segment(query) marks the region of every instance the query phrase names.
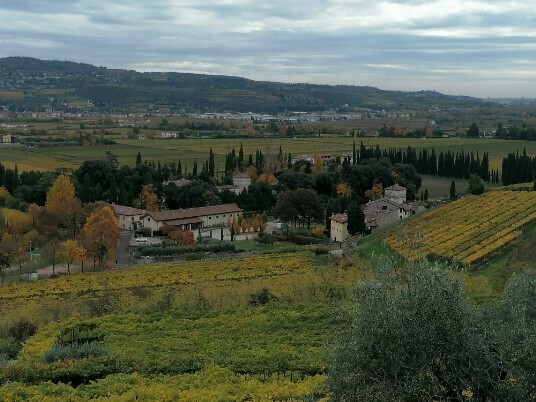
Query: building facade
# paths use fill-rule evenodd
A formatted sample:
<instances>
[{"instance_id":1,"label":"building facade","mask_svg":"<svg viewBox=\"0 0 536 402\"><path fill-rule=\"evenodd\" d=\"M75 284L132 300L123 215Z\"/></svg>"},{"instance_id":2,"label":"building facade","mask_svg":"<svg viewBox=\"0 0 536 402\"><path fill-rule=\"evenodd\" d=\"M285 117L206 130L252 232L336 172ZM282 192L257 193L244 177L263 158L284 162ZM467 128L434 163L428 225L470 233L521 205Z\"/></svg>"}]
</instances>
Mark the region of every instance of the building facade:
<instances>
[{"instance_id":1,"label":"building facade","mask_svg":"<svg viewBox=\"0 0 536 402\"><path fill-rule=\"evenodd\" d=\"M400 220L416 214L424 208L417 206L415 202L410 203L406 202L406 195L407 189L397 183L395 185L385 188L385 196L380 199L368 202L364 207L365 222L367 230L372 233L381 228Z\"/></svg>"},{"instance_id":2,"label":"building facade","mask_svg":"<svg viewBox=\"0 0 536 402\"><path fill-rule=\"evenodd\" d=\"M347 224L348 220L347 213L341 214L335 214L330 217L331 222L330 229L330 240L342 242L348 239L350 236L348 232L348 226Z\"/></svg>"},{"instance_id":3,"label":"building facade","mask_svg":"<svg viewBox=\"0 0 536 402\"><path fill-rule=\"evenodd\" d=\"M235 203L219 205L170 211L152 212L146 212L142 219L142 227L151 229L151 235L155 232L159 231L165 225L173 226L181 230L195 230L207 227L227 226L233 219L237 220L239 216L244 212Z\"/></svg>"},{"instance_id":4,"label":"building facade","mask_svg":"<svg viewBox=\"0 0 536 402\"><path fill-rule=\"evenodd\" d=\"M119 224L119 228L129 230L136 230L142 227L142 218L145 214L145 211L143 210L131 207L113 204L112 208L118 220Z\"/></svg>"}]
</instances>

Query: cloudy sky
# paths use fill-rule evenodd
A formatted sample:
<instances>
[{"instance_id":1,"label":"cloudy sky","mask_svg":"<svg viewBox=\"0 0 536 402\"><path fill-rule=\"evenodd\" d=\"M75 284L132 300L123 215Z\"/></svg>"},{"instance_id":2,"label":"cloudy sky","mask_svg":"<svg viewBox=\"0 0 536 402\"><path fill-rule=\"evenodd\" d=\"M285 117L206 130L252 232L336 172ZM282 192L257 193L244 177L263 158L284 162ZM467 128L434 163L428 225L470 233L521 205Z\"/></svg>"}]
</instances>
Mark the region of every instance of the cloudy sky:
<instances>
[{"instance_id":1,"label":"cloudy sky","mask_svg":"<svg viewBox=\"0 0 536 402\"><path fill-rule=\"evenodd\" d=\"M21 56L82 62L108 67L134 69L140 71L181 71L233 75L259 80L376 86L383 89L428 90L482 97L536 97L536 8L534 0L206 0L0 0L0 57Z\"/></svg>"}]
</instances>

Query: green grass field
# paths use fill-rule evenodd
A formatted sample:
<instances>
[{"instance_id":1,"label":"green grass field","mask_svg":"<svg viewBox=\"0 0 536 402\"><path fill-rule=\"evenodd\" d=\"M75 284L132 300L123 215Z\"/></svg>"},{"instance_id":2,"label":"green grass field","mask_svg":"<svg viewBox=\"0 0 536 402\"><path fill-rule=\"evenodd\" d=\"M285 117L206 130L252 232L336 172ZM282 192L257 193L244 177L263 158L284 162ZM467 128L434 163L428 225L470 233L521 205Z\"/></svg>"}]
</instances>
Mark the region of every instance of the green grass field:
<instances>
[{"instance_id":1,"label":"green grass field","mask_svg":"<svg viewBox=\"0 0 536 402\"><path fill-rule=\"evenodd\" d=\"M490 169L500 169L503 157L510 152L522 151L525 147L529 155L536 156L536 142L483 139L467 139L463 138L433 139L359 138L326 136L319 138L264 138L228 139L203 139L191 138L176 140L142 140L116 139L119 144L112 146L102 146L29 148L13 145L0 145L0 162L11 168L16 161L19 171L28 170L47 170L62 167L75 168L85 160L104 158L107 150L117 154L120 164L134 165L137 153L140 152L143 160L164 163L181 160L183 166L190 172L195 159L200 162L207 159L211 147L216 157L217 168L222 169L225 155L234 148L237 152L242 142L246 158L249 153L254 155L256 150L261 150L264 155L278 155L280 145L285 156L289 153L293 156L306 153L331 152L338 155L351 152L354 139L358 145L362 141L367 146L379 145L383 149L412 147L418 149L433 147L437 152L479 151L479 153L488 152L490 156Z\"/></svg>"}]
</instances>

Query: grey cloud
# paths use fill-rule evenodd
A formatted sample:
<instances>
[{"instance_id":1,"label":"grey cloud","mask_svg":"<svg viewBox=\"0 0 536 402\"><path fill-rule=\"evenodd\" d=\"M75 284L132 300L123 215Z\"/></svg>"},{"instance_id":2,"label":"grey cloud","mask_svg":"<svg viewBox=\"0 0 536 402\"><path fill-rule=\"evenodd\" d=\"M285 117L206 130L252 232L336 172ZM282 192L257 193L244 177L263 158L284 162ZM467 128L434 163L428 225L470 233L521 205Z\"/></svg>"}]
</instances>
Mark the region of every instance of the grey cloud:
<instances>
[{"instance_id":1,"label":"grey cloud","mask_svg":"<svg viewBox=\"0 0 536 402\"><path fill-rule=\"evenodd\" d=\"M380 3L344 0L248 2L190 1L155 0L149 3L144 1L57 0L49 4L36 0L0 1L0 56L23 55L51 59L65 59L119 68L171 70L240 75L256 79L299 82L337 83L382 86L392 89L435 89L450 93L474 95L515 95L507 92L509 86L517 91L521 88L536 96L536 77L531 70L536 53L534 21L535 12L525 12L526 8L514 9L511 2L503 13L497 7L482 11L447 13L443 16L431 15L427 18L415 18L403 24L390 23L387 16L376 14ZM343 20L346 8L349 15L364 12L375 23L366 27ZM78 19L75 27L64 29L54 20L61 15ZM422 0L399 0L393 3L427 7L430 2ZM36 20L36 12L52 17ZM496 28L511 29L504 35ZM241 32L242 25L251 27ZM524 7L530 3L516 2Z\"/></svg>"}]
</instances>

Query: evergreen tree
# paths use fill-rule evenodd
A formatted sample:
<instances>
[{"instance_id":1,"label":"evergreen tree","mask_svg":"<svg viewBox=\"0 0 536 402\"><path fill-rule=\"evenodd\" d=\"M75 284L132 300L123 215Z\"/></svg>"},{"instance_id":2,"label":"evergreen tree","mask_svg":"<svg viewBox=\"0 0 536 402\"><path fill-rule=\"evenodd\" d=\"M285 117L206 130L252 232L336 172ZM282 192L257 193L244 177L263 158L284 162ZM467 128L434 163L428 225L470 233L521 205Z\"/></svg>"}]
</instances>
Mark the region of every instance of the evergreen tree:
<instances>
[{"instance_id":1,"label":"evergreen tree","mask_svg":"<svg viewBox=\"0 0 536 402\"><path fill-rule=\"evenodd\" d=\"M197 162L195 159L193 166L192 174L193 176L197 176L198 171L198 167Z\"/></svg>"},{"instance_id":2,"label":"evergreen tree","mask_svg":"<svg viewBox=\"0 0 536 402\"><path fill-rule=\"evenodd\" d=\"M210 177L214 177L215 175L215 164L214 155L212 149L212 147L210 150L208 166L208 172ZM241 148L242 150L242 147Z\"/></svg>"},{"instance_id":3,"label":"evergreen tree","mask_svg":"<svg viewBox=\"0 0 536 402\"><path fill-rule=\"evenodd\" d=\"M468 182L468 190L471 194L478 195L482 194L485 190L485 186L484 182L478 175L474 174L472 174Z\"/></svg>"},{"instance_id":4,"label":"evergreen tree","mask_svg":"<svg viewBox=\"0 0 536 402\"><path fill-rule=\"evenodd\" d=\"M352 236L358 233L363 233L366 231L365 218L363 210L360 205L356 202L351 202L348 206L347 214L348 220L347 225L348 231Z\"/></svg>"},{"instance_id":5,"label":"evergreen tree","mask_svg":"<svg viewBox=\"0 0 536 402\"><path fill-rule=\"evenodd\" d=\"M244 158L244 156L243 145L241 141L240 146L238 158L238 164L240 168L241 169L242 169Z\"/></svg>"},{"instance_id":6,"label":"evergreen tree","mask_svg":"<svg viewBox=\"0 0 536 402\"><path fill-rule=\"evenodd\" d=\"M136 158L136 166L142 164L142 159L141 152L138 152Z\"/></svg>"},{"instance_id":7,"label":"evergreen tree","mask_svg":"<svg viewBox=\"0 0 536 402\"><path fill-rule=\"evenodd\" d=\"M456 192L455 181L453 180L451 181L450 190L450 199L452 200L456 200L457 196L456 197Z\"/></svg>"},{"instance_id":8,"label":"evergreen tree","mask_svg":"<svg viewBox=\"0 0 536 402\"><path fill-rule=\"evenodd\" d=\"M479 137L480 133L479 129L477 124L473 122L470 126L467 132L467 137L471 137L476 138L474 137Z\"/></svg>"},{"instance_id":9,"label":"evergreen tree","mask_svg":"<svg viewBox=\"0 0 536 402\"><path fill-rule=\"evenodd\" d=\"M424 199L426 202L429 198L429 196L428 189L425 189L424 192Z\"/></svg>"}]
</instances>

